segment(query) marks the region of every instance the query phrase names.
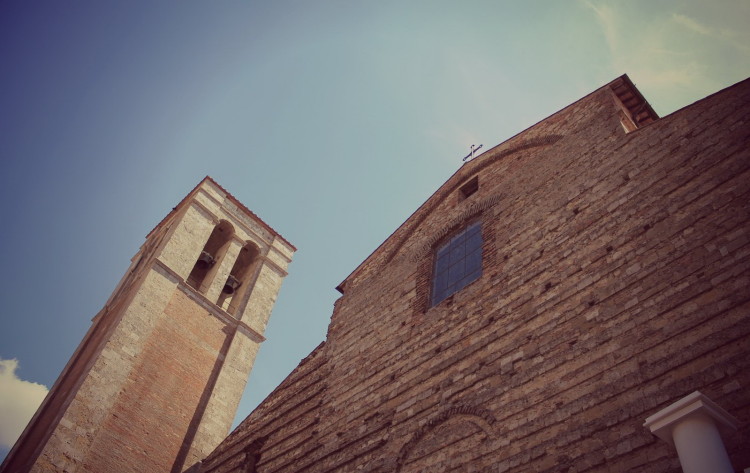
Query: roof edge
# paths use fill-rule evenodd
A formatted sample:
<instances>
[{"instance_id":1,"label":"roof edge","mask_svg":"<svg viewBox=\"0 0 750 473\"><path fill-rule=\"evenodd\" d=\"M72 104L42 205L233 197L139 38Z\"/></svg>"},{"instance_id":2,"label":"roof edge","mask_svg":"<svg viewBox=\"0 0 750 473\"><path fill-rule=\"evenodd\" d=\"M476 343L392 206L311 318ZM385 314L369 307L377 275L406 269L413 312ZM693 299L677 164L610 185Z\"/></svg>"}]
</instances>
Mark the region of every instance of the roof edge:
<instances>
[{"instance_id":1,"label":"roof edge","mask_svg":"<svg viewBox=\"0 0 750 473\"><path fill-rule=\"evenodd\" d=\"M433 199L438 192L468 165L480 159L484 156L490 155L494 151L519 137L542 123L576 105L604 89L610 88L615 93L612 85L621 81L628 91L636 96L646 105L650 116L653 116L653 121L659 118L655 111L654 111L626 74L622 74L614 79L600 86L583 96L573 102L543 118L487 150L472 160L466 162L461 166L447 179L387 237L339 284L335 288L339 293L344 294L346 285L361 269L383 246L388 241L396 235L404 226L408 222Z\"/></svg>"},{"instance_id":2,"label":"roof edge","mask_svg":"<svg viewBox=\"0 0 750 473\"><path fill-rule=\"evenodd\" d=\"M273 235L279 238L295 252L298 251L296 247L256 214L248 208L238 199L215 180L211 176L207 175L182 198L179 202L146 236L147 239L165 222L175 214L184 204L188 200L198 191L202 184L208 182L217 187L231 201L239 208L245 212L255 220L265 229Z\"/></svg>"},{"instance_id":3,"label":"roof edge","mask_svg":"<svg viewBox=\"0 0 750 473\"><path fill-rule=\"evenodd\" d=\"M248 208L232 194L211 177L207 175L196 187L196 188L206 181L210 182L216 186L236 205L254 218L267 230L291 247L293 251L297 251L297 248L277 231L268 224L255 213Z\"/></svg>"},{"instance_id":4,"label":"roof edge","mask_svg":"<svg viewBox=\"0 0 750 473\"><path fill-rule=\"evenodd\" d=\"M611 89L624 108L627 110L634 125L638 128L649 123L656 121L660 118L626 73L607 84Z\"/></svg>"}]
</instances>

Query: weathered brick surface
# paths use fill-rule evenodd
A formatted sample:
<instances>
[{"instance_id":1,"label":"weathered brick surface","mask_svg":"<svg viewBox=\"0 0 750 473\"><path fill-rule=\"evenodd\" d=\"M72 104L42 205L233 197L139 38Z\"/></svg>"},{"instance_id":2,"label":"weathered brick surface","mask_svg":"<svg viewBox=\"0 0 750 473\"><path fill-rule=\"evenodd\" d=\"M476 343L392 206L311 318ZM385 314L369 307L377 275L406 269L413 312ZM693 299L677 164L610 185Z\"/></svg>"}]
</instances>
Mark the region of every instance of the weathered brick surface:
<instances>
[{"instance_id":1,"label":"weathered brick surface","mask_svg":"<svg viewBox=\"0 0 750 473\"><path fill-rule=\"evenodd\" d=\"M117 410L122 391L125 387L131 372L139 362L138 354L146 348L149 338L159 323L159 319L150 315L152 311L158 310L167 304L176 284L158 272L149 272L120 320L112 329L112 334L101 334L103 346L88 375L84 378L68 408L64 412L59 425L54 431L32 471L83 471L87 453L97 439L112 410Z\"/></svg>"},{"instance_id":2,"label":"weathered brick surface","mask_svg":"<svg viewBox=\"0 0 750 473\"><path fill-rule=\"evenodd\" d=\"M103 310L94 319L94 324L34 418L2 466L2 472L181 472L204 457L226 437L257 353L270 312L295 249L208 177L197 186L152 232ZM230 250L252 243L259 250L241 290L246 297L236 305L236 314L221 309L217 304L223 285L239 251L221 251L217 271L210 271L205 287L193 288L185 282L215 226L222 222L232 227Z\"/></svg>"},{"instance_id":3,"label":"weathered brick surface","mask_svg":"<svg viewBox=\"0 0 750 473\"><path fill-rule=\"evenodd\" d=\"M203 419L196 433L184 465L189 466L201 460L227 436L233 420L259 348L258 342L242 332L236 332L232 338L226 340L229 348L222 355L224 359L224 364L215 382L219 389L209 398L203 414Z\"/></svg>"},{"instance_id":4,"label":"weathered brick surface","mask_svg":"<svg viewBox=\"0 0 750 473\"><path fill-rule=\"evenodd\" d=\"M748 213L750 198L750 81L746 81L626 134L620 122L623 108L608 85L464 165L341 285L344 295L337 301L326 341L203 462L201 472L243 472L243 463L259 449L258 472L438 472L681 471L675 451L642 426L646 416L699 389L740 420L740 431L724 434L736 470L750 466L748 422L750 418L750 317ZM434 248L469 222L481 219L484 246L482 278L430 309L428 302ZM465 200L459 193L460 186L478 174L480 190Z\"/></svg>"},{"instance_id":5,"label":"weathered brick surface","mask_svg":"<svg viewBox=\"0 0 750 473\"><path fill-rule=\"evenodd\" d=\"M201 207L194 203L182 211L181 218L177 220L170 236L158 256L163 263L184 279L188 277L194 264L214 226L211 216Z\"/></svg>"},{"instance_id":6,"label":"weathered brick surface","mask_svg":"<svg viewBox=\"0 0 750 473\"><path fill-rule=\"evenodd\" d=\"M204 311L180 291L176 291L144 346L136 356L137 361L121 389L116 403L108 410L106 419L84 462L85 471L97 472L112 471L168 471L178 455L184 436L196 411L211 373L210 369L219 355L226 336L223 332L224 324ZM185 347L191 347L190 356L185 356Z\"/></svg>"},{"instance_id":7,"label":"weathered brick surface","mask_svg":"<svg viewBox=\"0 0 750 473\"><path fill-rule=\"evenodd\" d=\"M307 357L289 377L233 432L226 438L203 467L218 472L238 471L244 460L246 447L258 439L273 439L275 447L273 452L267 452L262 455L261 464L265 471L293 471L306 468L314 453L322 447L316 439L320 420L322 396L327 388L326 380L328 372L325 356L325 346L321 345Z\"/></svg>"}]
</instances>

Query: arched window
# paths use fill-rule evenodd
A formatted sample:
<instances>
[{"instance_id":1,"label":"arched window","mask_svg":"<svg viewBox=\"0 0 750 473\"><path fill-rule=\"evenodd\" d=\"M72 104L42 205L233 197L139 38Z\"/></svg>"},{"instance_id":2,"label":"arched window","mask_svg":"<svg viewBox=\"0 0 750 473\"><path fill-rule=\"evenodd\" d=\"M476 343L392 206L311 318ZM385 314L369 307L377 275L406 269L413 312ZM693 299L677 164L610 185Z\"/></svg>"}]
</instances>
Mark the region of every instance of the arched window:
<instances>
[{"instance_id":1,"label":"arched window","mask_svg":"<svg viewBox=\"0 0 750 473\"><path fill-rule=\"evenodd\" d=\"M195 263L193 268L188 278L187 283L194 288L204 293L210 284L214 271L211 270L224 254L226 250L234 232L234 227L228 222L223 220L215 226L204 247ZM210 273L211 277L207 277Z\"/></svg>"},{"instance_id":2,"label":"arched window","mask_svg":"<svg viewBox=\"0 0 750 473\"><path fill-rule=\"evenodd\" d=\"M248 287L253 274L252 268L260 252L258 248L255 244L248 242L240 251L221 292L217 304L231 314L236 314L240 302Z\"/></svg>"}]
</instances>

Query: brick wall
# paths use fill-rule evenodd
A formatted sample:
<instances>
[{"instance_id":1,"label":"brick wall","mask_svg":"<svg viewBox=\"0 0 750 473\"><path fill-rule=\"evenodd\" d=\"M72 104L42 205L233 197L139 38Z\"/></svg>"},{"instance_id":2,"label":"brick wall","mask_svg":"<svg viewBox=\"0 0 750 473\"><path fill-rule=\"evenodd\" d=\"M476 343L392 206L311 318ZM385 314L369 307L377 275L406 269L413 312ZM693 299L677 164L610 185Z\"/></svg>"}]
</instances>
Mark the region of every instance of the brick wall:
<instances>
[{"instance_id":1,"label":"brick wall","mask_svg":"<svg viewBox=\"0 0 750 473\"><path fill-rule=\"evenodd\" d=\"M620 122L621 106L607 85L463 166L341 285L345 293L335 306L326 343L310 356L203 464L202 472L242 471L241 466L261 444L258 472L440 471L511 472L681 471L675 451L641 425L647 416L698 389L741 420L740 430L724 437L736 470L750 466L748 421L750 417L750 317L748 221L750 80L627 134ZM485 253L482 278L434 307L427 305L434 247L467 222L481 219ZM456 196L460 186L478 174L480 189L466 200Z\"/></svg>"},{"instance_id":2,"label":"brick wall","mask_svg":"<svg viewBox=\"0 0 750 473\"><path fill-rule=\"evenodd\" d=\"M156 327L158 320L151 312L165 306L174 290L175 282L155 271L147 273L143 281L133 288L131 294L122 294L122 306L114 306L112 312L103 315L103 324L109 325L106 332L100 324L94 334L99 351L90 361L91 367L75 366L80 385L65 393L52 391L60 397L75 395L60 412L61 418L31 471L82 471L88 450L96 439L111 407L116 404L124 383L137 361L136 354L144 347L151 332Z\"/></svg>"},{"instance_id":3,"label":"brick wall","mask_svg":"<svg viewBox=\"0 0 750 473\"><path fill-rule=\"evenodd\" d=\"M264 444L270 440L272 444L271 448L263 449L262 458L262 467L269 471L295 471L310 465L316 458L321 446L317 440L320 421L320 410L328 385L326 381L328 370L326 366L325 345L321 344L296 369L238 428L233 431L207 459L195 469L189 471L207 471L220 472L241 471L246 461L247 453L254 443L259 441Z\"/></svg>"},{"instance_id":4,"label":"brick wall","mask_svg":"<svg viewBox=\"0 0 750 473\"><path fill-rule=\"evenodd\" d=\"M224 325L181 292L175 291L161 318L137 356L137 360L108 415L85 461L86 471L96 472L115 471L125 472L170 471L183 443L184 433L188 431L202 397L208 395L205 390L227 336L223 331Z\"/></svg>"}]
</instances>

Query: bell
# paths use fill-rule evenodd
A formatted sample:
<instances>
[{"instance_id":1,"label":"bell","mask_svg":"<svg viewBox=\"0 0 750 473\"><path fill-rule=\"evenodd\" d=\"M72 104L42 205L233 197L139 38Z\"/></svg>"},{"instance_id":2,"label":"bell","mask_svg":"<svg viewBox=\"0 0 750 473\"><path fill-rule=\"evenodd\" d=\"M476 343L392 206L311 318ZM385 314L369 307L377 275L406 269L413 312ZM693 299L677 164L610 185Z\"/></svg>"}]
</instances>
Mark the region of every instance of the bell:
<instances>
[{"instance_id":1,"label":"bell","mask_svg":"<svg viewBox=\"0 0 750 473\"><path fill-rule=\"evenodd\" d=\"M196 263L199 266L203 268L209 268L215 264L215 260L207 251L202 251Z\"/></svg>"},{"instance_id":2,"label":"bell","mask_svg":"<svg viewBox=\"0 0 750 473\"><path fill-rule=\"evenodd\" d=\"M222 291L227 294L233 294L236 290L241 284L239 280L230 274L224 286Z\"/></svg>"}]
</instances>

